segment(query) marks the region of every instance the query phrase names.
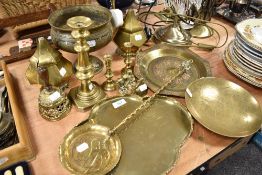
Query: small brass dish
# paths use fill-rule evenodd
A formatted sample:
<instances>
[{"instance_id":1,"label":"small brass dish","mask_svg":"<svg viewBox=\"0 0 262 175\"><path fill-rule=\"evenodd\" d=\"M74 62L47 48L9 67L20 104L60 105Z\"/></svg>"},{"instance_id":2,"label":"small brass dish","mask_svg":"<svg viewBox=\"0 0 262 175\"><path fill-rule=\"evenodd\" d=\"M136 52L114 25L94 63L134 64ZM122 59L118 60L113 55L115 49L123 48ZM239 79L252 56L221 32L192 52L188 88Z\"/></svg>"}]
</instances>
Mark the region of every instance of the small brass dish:
<instances>
[{"instance_id":1,"label":"small brass dish","mask_svg":"<svg viewBox=\"0 0 262 175\"><path fill-rule=\"evenodd\" d=\"M193 63L189 71L170 86L169 86L160 93L166 95L184 96L187 85L199 78L204 77L211 76L211 69L209 63L196 54L189 50L190 49L175 47L170 44L162 43L144 51L137 53L137 60L134 73L139 78L143 78L145 82L151 90L156 91L160 87L173 76L178 72L179 65L184 61L192 59Z\"/></svg>"},{"instance_id":2,"label":"small brass dish","mask_svg":"<svg viewBox=\"0 0 262 175\"><path fill-rule=\"evenodd\" d=\"M117 135L111 136L108 140L104 141L108 136L109 128L103 126L97 125L84 124L77 126L70 131L64 138L64 142L60 145L59 152L60 160L63 166L69 171L73 174L78 175L102 175L111 170L112 170L119 160L121 155L121 145L119 137Z\"/></svg>"},{"instance_id":3,"label":"small brass dish","mask_svg":"<svg viewBox=\"0 0 262 175\"><path fill-rule=\"evenodd\" d=\"M115 175L129 175L140 174L144 175L165 174L169 172L174 166L179 156L180 149L193 130L193 121L190 114L184 106L183 106L173 98L158 96L152 102L150 108L138 114L140 117L123 132L119 136L121 140L122 148L122 153L120 161L116 167L108 174ZM122 121L125 117L135 110L137 107L143 103L143 99L135 95L130 96L114 97L99 103L92 108L89 118L97 124L106 126L112 128Z\"/></svg>"},{"instance_id":4,"label":"small brass dish","mask_svg":"<svg viewBox=\"0 0 262 175\"><path fill-rule=\"evenodd\" d=\"M224 79L211 77L202 78L191 83L187 88L185 97L186 103L188 109L196 120L201 124L210 130L216 133L224 136L233 137L245 137L251 135L256 132L261 128L262 120L262 112L259 104L253 96L246 90L240 86L234 83Z\"/></svg>"}]
</instances>

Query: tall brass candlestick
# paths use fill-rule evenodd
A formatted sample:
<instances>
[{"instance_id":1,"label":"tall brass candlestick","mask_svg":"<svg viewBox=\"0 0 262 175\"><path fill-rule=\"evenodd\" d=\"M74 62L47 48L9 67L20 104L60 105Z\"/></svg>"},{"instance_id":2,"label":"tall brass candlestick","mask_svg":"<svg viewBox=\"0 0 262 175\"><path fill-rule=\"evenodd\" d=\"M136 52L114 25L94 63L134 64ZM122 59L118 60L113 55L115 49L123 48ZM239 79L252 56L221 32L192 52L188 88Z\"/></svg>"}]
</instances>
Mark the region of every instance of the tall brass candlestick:
<instances>
[{"instance_id":1,"label":"tall brass candlestick","mask_svg":"<svg viewBox=\"0 0 262 175\"><path fill-rule=\"evenodd\" d=\"M81 81L81 85L70 90L69 94L74 103L79 110L84 111L88 108L92 106L105 97L106 95L103 91L98 85L91 81L94 75L94 70L90 60L88 50L89 52L90 48L86 41L86 39L90 34L90 32L86 29L93 23L90 18L83 16L78 16L70 18L67 22L67 25L73 29L71 35L75 38L76 42L74 49L78 54L76 69L77 70L75 76Z\"/></svg>"}]
</instances>

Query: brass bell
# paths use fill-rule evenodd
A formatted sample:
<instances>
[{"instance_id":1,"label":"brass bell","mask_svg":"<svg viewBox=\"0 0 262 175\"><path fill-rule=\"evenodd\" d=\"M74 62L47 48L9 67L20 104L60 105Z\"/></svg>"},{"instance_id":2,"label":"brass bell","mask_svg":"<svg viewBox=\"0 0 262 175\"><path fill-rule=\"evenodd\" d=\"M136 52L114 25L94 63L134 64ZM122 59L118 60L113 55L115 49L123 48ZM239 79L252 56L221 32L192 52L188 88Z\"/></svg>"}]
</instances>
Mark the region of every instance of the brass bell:
<instances>
[{"instance_id":1,"label":"brass bell","mask_svg":"<svg viewBox=\"0 0 262 175\"><path fill-rule=\"evenodd\" d=\"M30 59L30 63L28 68L26 72L26 76L28 80L31 84L38 84L42 85L42 89L41 89L38 101L39 107L39 111L42 117L47 120L54 121L59 120L65 117L69 112L71 108L71 104L69 100L63 91L61 87L65 85L73 73L73 68L71 62L62 57L62 54L53 48L48 44L47 40L42 37L38 38L38 43L37 48L34 54Z\"/></svg>"},{"instance_id":2,"label":"brass bell","mask_svg":"<svg viewBox=\"0 0 262 175\"><path fill-rule=\"evenodd\" d=\"M115 37L114 36L114 41L118 47L119 49L117 52L121 53L119 54L125 56L128 51L129 48L125 47L124 43L129 42L132 44L131 52L132 56L135 56L139 48L140 47L147 41L147 37L143 27L140 22L135 15L135 13L133 9L129 9L125 17L123 26L120 27Z\"/></svg>"}]
</instances>

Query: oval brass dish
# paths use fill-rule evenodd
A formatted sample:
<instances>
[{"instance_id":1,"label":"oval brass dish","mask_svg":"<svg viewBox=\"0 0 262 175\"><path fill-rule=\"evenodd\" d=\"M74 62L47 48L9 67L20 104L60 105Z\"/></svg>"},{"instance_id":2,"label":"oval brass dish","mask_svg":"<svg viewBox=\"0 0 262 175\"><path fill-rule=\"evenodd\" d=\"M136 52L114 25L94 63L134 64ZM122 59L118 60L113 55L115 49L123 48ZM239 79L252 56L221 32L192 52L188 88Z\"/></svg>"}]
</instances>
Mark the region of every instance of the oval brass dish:
<instances>
[{"instance_id":1,"label":"oval brass dish","mask_svg":"<svg viewBox=\"0 0 262 175\"><path fill-rule=\"evenodd\" d=\"M150 89L154 91L158 89L173 76L178 72L178 68L181 63L186 60L193 60L193 64L191 65L191 69L181 78L180 78L170 86L169 86L161 92L161 94L168 95L174 95L184 97L187 85L199 78L204 77L211 76L211 69L209 63L205 60L204 60L199 56L188 49L176 47L169 44L162 43L144 51L137 53L137 61L135 69L135 75L139 78L143 78Z\"/></svg>"},{"instance_id":2,"label":"oval brass dish","mask_svg":"<svg viewBox=\"0 0 262 175\"><path fill-rule=\"evenodd\" d=\"M64 142L60 145L59 152L60 160L63 166L69 171L73 174L82 175L102 175L112 170L119 160L121 155L121 145L119 137L117 135L111 136L105 143L105 139L108 135L109 128L98 125L91 125L87 123L87 124L80 125L74 128L64 137Z\"/></svg>"},{"instance_id":3,"label":"oval brass dish","mask_svg":"<svg viewBox=\"0 0 262 175\"><path fill-rule=\"evenodd\" d=\"M193 121L189 112L178 102L172 98L164 97L158 97L153 100L152 106L143 112L141 117L132 124L123 132L119 136L121 140L122 148L122 155L119 164L108 174L117 175L128 175L141 174L145 175L160 174L164 174L171 170L178 159L180 147L191 134L193 127ZM142 102L142 98L138 96L127 96L123 97L114 97L100 103L93 107L90 114L90 118L98 124L112 128L122 121L125 117L136 109ZM120 103L121 100L123 104L115 108L112 103L122 104Z\"/></svg>"},{"instance_id":4,"label":"oval brass dish","mask_svg":"<svg viewBox=\"0 0 262 175\"><path fill-rule=\"evenodd\" d=\"M254 133L260 129L262 121L262 112L259 104L256 100L250 93L240 86L234 83L224 79L207 77L197 80L189 85L186 91L185 99L186 101L187 107L195 119L204 126L210 130L221 135L231 137L243 137L248 136Z\"/></svg>"}]
</instances>

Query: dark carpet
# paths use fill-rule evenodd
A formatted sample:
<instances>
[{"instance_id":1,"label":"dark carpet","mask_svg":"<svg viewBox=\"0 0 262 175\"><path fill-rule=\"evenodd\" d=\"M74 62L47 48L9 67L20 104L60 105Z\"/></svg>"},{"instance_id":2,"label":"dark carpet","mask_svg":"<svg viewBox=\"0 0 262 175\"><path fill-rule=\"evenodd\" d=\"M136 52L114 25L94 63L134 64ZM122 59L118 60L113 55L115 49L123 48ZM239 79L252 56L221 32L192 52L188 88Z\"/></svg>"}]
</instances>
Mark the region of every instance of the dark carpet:
<instances>
[{"instance_id":1,"label":"dark carpet","mask_svg":"<svg viewBox=\"0 0 262 175\"><path fill-rule=\"evenodd\" d=\"M209 171L206 175L262 175L262 149L257 146L253 143L251 142L239 151L234 154L226 159Z\"/></svg>"}]
</instances>

